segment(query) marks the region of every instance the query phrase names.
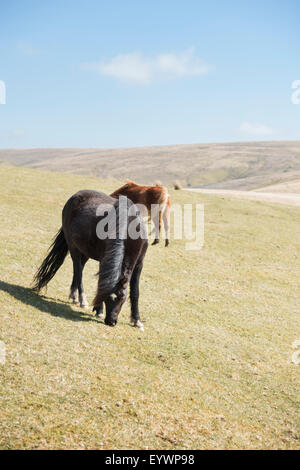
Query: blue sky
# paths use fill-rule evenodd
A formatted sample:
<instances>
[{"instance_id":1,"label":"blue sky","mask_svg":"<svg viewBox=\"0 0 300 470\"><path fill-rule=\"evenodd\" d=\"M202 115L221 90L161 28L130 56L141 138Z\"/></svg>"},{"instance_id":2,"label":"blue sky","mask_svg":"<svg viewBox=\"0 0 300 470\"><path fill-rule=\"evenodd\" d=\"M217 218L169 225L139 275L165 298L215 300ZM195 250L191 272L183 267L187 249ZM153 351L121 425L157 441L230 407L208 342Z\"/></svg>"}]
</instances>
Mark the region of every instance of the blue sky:
<instances>
[{"instance_id":1,"label":"blue sky","mask_svg":"<svg viewBox=\"0 0 300 470\"><path fill-rule=\"evenodd\" d=\"M40 0L11 0L0 2L0 80L6 84L6 104L0 104L0 148L45 147L120 147L190 143L265 140L300 140L300 105L291 104L292 82L300 79L300 0L261 0L162 1Z\"/></svg>"}]
</instances>

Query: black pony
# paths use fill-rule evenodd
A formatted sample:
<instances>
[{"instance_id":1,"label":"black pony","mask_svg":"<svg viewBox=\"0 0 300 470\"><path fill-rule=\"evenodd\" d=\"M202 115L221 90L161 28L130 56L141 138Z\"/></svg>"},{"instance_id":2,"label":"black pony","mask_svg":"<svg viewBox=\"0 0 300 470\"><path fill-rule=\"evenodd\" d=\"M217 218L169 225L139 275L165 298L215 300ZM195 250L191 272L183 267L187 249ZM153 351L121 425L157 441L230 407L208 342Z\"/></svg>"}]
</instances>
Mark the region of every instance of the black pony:
<instances>
[{"instance_id":1,"label":"black pony","mask_svg":"<svg viewBox=\"0 0 300 470\"><path fill-rule=\"evenodd\" d=\"M63 263L69 250L73 261L73 279L70 290L70 298L76 303L80 302L80 307L88 307L82 284L82 272L87 260L91 258L100 262L98 289L93 305L97 316L103 315L103 302L105 303L106 311L105 323L114 326L117 322L119 313L126 299L128 286L130 282L131 320L135 326L143 328L140 318L138 305L139 291L139 281L148 244L144 223L136 208L130 200L123 197L116 199L100 192L89 190L82 190L73 195L64 206L62 213L62 226L49 250L48 254L36 274L34 280L34 290L39 291L48 284ZM105 236L99 235L99 223L108 228ZM115 218L114 232L113 237L109 228L110 222ZM130 236L130 227L131 223L136 229L135 236ZM120 204L125 201L125 206Z\"/></svg>"}]
</instances>

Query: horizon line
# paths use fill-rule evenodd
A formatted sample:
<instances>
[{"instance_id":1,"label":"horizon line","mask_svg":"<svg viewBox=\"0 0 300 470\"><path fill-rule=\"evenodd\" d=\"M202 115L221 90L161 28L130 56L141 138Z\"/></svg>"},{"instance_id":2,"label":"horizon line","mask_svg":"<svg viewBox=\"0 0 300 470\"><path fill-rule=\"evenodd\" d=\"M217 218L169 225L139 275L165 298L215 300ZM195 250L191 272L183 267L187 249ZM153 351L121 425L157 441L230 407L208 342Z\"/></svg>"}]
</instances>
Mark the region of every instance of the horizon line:
<instances>
[{"instance_id":1,"label":"horizon line","mask_svg":"<svg viewBox=\"0 0 300 470\"><path fill-rule=\"evenodd\" d=\"M300 142L300 139L296 140L275 139L271 140L265 140L233 141L199 142L187 143L167 144L137 145L133 146L103 147L88 147L84 146L72 147L32 147L6 147L0 148L0 151L23 150L47 150L51 149L54 150L58 149L63 150L73 150L77 149L88 150L119 150L145 148L170 147L183 146L206 145L215 145L250 144L258 144L285 143L296 143Z\"/></svg>"}]
</instances>

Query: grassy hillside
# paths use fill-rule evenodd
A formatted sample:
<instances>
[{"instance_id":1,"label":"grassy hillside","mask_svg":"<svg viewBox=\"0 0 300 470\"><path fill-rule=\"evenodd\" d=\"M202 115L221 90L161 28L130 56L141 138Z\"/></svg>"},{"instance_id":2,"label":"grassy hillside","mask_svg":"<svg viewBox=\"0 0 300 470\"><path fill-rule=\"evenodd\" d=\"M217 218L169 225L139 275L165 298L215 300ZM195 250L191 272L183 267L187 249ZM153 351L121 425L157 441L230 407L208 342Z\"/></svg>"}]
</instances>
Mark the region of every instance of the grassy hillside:
<instances>
[{"instance_id":1,"label":"grassy hillside","mask_svg":"<svg viewBox=\"0 0 300 470\"><path fill-rule=\"evenodd\" d=\"M260 190L264 192L283 193L289 193L300 194L300 179L296 180L290 181L288 181L284 183L281 183L265 187Z\"/></svg>"},{"instance_id":2,"label":"grassy hillside","mask_svg":"<svg viewBox=\"0 0 300 470\"><path fill-rule=\"evenodd\" d=\"M300 142L265 142L201 144L114 149L38 149L0 150L0 162L17 165L49 170L70 172L77 174L84 174L106 178L114 178L123 180L130 177L141 183L152 183L156 180L160 180L165 183L169 183L176 179L180 179L183 185L196 186L204 186L212 188L246 190L260 188L264 186L300 178Z\"/></svg>"},{"instance_id":3,"label":"grassy hillside","mask_svg":"<svg viewBox=\"0 0 300 470\"><path fill-rule=\"evenodd\" d=\"M61 209L66 199L80 188L93 188L109 192L115 187L115 183L94 178L0 166L1 267L0 294L1 303L0 338L6 345L6 365L0 365L0 448L154 448L158 449L189 448L300 448L299 403L299 367L291 362L293 340L300 339L299 312L300 247L299 226L299 208L230 199L179 191L170 193L174 202L205 202L205 246L199 253L185 251L183 241L173 241L167 250L162 245L149 248L141 283L141 311L145 326L145 333L129 326L129 305L124 306L118 326L112 329L95 319L91 313L69 304L67 298L71 277L71 265L69 257L42 297L28 289L34 273L60 223ZM97 263L89 261L84 273L84 282L89 301L95 292Z\"/></svg>"}]
</instances>

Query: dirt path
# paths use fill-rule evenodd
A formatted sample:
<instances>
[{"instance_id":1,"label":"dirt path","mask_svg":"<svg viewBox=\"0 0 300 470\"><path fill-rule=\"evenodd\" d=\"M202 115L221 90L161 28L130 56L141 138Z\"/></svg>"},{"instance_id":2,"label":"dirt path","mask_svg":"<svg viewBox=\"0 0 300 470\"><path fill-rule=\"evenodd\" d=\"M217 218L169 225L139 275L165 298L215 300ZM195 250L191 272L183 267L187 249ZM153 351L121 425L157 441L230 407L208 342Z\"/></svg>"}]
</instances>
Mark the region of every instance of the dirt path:
<instances>
[{"instance_id":1,"label":"dirt path","mask_svg":"<svg viewBox=\"0 0 300 470\"><path fill-rule=\"evenodd\" d=\"M290 193L274 193L251 191L224 190L205 189L185 188L184 190L203 193L204 194L214 194L220 196L231 197L235 198L255 200L267 202L285 204L289 205L300 206L300 194Z\"/></svg>"}]
</instances>

